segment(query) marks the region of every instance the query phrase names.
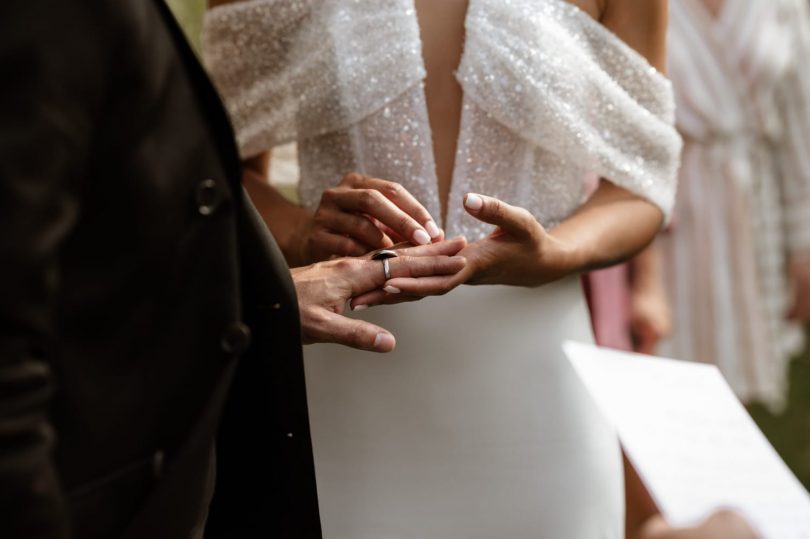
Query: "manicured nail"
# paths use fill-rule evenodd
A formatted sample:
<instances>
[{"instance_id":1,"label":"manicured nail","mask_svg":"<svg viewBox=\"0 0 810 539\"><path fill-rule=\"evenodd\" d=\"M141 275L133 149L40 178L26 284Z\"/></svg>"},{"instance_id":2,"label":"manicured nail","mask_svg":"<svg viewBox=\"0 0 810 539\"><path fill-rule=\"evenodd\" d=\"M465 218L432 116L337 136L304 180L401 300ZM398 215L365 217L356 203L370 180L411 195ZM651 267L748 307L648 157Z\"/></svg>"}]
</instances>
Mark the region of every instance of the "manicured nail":
<instances>
[{"instance_id":1,"label":"manicured nail","mask_svg":"<svg viewBox=\"0 0 810 539\"><path fill-rule=\"evenodd\" d=\"M413 233L413 238L416 243L420 245L426 245L431 243L431 238L425 230L419 229Z\"/></svg>"},{"instance_id":2,"label":"manicured nail","mask_svg":"<svg viewBox=\"0 0 810 539\"><path fill-rule=\"evenodd\" d=\"M359 304L361 305L356 305L352 307L352 310L355 311L360 311L364 310L368 308L368 305L364 304Z\"/></svg>"},{"instance_id":3,"label":"manicured nail","mask_svg":"<svg viewBox=\"0 0 810 539\"><path fill-rule=\"evenodd\" d=\"M479 196L475 194L468 194L465 198L464 205L469 209L476 211L481 209L483 205L483 199Z\"/></svg>"},{"instance_id":4,"label":"manicured nail","mask_svg":"<svg viewBox=\"0 0 810 539\"><path fill-rule=\"evenodd\" d=\"M394 339L390 334L382 333L378 333L375 338L374 344L374 348L378 350L388 350L392 349L395 343Z\"/></svg>"},{"instance_id":5,"label":"manicured nail","mask_svg":"<svg viewBox=\"0 0 810 539\"><path fill-rule=\"evenodd\" d=\"M384 291L390 294L398 294L402 292L399 288L389 285L383 288Z\"/></svg>"},{"instance_id":6,"label":"manicured nail","mask_svg":"<svg viewBox=\"0 0 810 539\"><path fill-rule=\"evenodd\" d=\"M436 224L433 220L426 222L425 227L431 238L436 238L440 236L442 232L440 228Z\"/></svg>"}]
</instances>

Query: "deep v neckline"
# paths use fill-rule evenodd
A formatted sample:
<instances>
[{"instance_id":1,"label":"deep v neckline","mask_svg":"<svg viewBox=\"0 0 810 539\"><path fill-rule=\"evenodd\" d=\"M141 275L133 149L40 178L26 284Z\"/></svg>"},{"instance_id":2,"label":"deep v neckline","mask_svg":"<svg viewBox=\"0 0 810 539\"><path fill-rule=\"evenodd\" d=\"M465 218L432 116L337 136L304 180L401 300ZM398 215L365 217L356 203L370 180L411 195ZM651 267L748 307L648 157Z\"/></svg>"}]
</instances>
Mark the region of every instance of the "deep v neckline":
<instances>
[{"instance_id":1,"label":"deep v neckline","mask_svg":"<svg viewBox=\"0 0 810 539\"><path fill-rule=\"evenodd\" d=\"M435 140L428 101L426 86L428 74L425 52L425 40L422 34L421 18L416 4L418 0L410 0L411 12L416 26L419 30L418 35L420 53L419 58L421 68L425 74L420 94L424 105L427 119L426 131L428 136L433 175L431 179L436 206L441 214L437 216L443 230L447 230L452 212L450 207L457 196L456 191L461 181L457 178L459 151L462 141L464 122L465 94L463 86L456 80L460 88L460 100L458 104L458 122L453 151L452 165L450 171L449 183L446 188L447 196L446 202L442 200L439 172L437 166ZM467 50L466 39L469 18L474 7L473 3L477 0L467 0L462 23L463 32L461 38L462 42L457 64L452 70L453 75L458 72L459 67L463 64Z\"/></svg>"},{"instance_id":2,"label":"deep v neckline","mask_svg":"<svg viewBox=\"0 0 810 539\"><path fill-rule=\"evenodd\" d=\"M447 230L453 216L452 205L454 201L461 205L461 197L467 193L459 192L464 189L463 178L459 178L459 162L465 127L465 111L467 97L462 84L457 80L461 88L459 123L454 148L454 154L449 183L447 187L447 197L446 206L442 202L438 171L436 167L436 153L434 143L434 135L428 105L428 101L425 85L427 78L427 65L424 49L424 40L421 32L420 17L416 4L416 0L410 0L409 4L414 23L418 29L419 62L425 76L420 94L425 110L428 123L426 131L429 140L430 156L433 166L431 182L435 207L439 209L439 221L443 230ZM467 35L470 19L477 8L477 0L467 0L466 10L463 17L463 30L461 50L458 62L453 71L455 76L460 68L464 64L467 53ZM536 0L543 3L560 4L572 9L575 16L586 19L586 23L598 25L607 32L611 32L581 7L566 0Z\"/></svg>"}]
</instances>

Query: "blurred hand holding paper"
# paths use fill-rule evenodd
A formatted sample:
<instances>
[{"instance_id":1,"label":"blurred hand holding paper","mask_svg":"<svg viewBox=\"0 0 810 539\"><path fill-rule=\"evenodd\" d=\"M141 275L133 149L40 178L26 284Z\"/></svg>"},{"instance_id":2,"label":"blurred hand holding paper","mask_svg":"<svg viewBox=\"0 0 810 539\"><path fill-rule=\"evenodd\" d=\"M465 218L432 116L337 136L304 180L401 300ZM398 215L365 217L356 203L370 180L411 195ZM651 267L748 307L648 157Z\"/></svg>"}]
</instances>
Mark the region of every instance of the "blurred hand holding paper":
<instances>
[{"instance_id":1,"label":"blurred hand holding paper","mask_svg":"<svg viewBox=\"0 0 810 539\"><path fill-rule=\"evenodd\" d=\"M810 539L810 496L780 458L737 399L717 368L711 365L655 358L603 349L590 345L566 342L564 349L574 368L601 410L616 429L626 453L665 518L674 526L688 526L696 524L716 509L729 508L738 511L758 530L764 539Z\"/></svg>"}]
</instances>

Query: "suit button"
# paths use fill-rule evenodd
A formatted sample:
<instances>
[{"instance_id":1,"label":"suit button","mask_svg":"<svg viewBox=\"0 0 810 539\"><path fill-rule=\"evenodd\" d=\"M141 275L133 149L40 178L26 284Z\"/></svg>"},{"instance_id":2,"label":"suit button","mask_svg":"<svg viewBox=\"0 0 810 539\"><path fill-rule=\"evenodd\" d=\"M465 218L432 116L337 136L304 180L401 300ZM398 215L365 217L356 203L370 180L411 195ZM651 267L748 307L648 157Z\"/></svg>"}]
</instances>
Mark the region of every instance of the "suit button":
<instances>
[{"instance_id":1,"label":"suit button","mask_svg":"<svg viewBox=\"0 0 810 539\"><path fill-rule=\"evenodd\" d=\"M160 479L162 477L165 463L165 453L161 450L157 450L153 455L152 462L153 474L156 479Z\"/></svg>"},{"instance_id":2,"label":"suit button","mask_svg":"<svg viewBox=\"0 0 810 539\"><path fill-rule=\"evenodd\" d=\"M225 329L220 342L222 350L229 355L239 355L245 352L250 345L251 337L251 333L248 326L241 322L233 322Z\"/></svg>"},{"instance_id":3,"label":"suit button","mask_svg":"<svg viewBox=\"0 0 810 539\"><path fill-rule=\"evenodd\" d=\"M206 216L212 215L219 205L221 200L220 192L215 181L207 178L198 184L194 194L195 203L200 214Z\"/></svg>"}]
</instances>

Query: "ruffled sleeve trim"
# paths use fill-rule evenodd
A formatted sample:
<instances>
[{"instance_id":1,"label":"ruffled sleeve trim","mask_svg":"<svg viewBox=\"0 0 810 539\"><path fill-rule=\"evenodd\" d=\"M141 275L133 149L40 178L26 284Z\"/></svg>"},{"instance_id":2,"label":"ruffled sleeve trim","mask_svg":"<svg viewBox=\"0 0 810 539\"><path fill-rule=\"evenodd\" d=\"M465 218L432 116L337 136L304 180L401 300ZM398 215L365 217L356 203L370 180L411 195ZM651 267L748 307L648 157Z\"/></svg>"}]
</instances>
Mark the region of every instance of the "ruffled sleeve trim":
<instances>
[{"instance_id":1,"label":"ruffled sleeve trim","mask_svg":"<svg viewBox=\"0 0 810 539\"><path fill-rule=\"evenodd\" d=\"M286 142L330 132L358 122L383 107L424 78L419 31L411 2L400 0L370 0L362 2L338 2L266 0L249 0L219 7L207 12L203 29L203 59L231 115L242 156L247 157Z\"/></svg>"},{"instance_id":2,"label":"ruffled sleeve trim","mask_svg":"<svg viewBox=\"0 0 810 539\"><path fill-rule=\"evenodd\" d=\"M674 204L678 164L682 142L674 126L674 100L671 83L643 57L614 34L576 7L561 0L547 0L543 2L503 2L496 0L481 0L472 4L467 21L467 39L465 53L457 75L467 97L519 136L576 164L585 163L591 171L650 200L669 218Z\"/></svg>"}]
</instances>

